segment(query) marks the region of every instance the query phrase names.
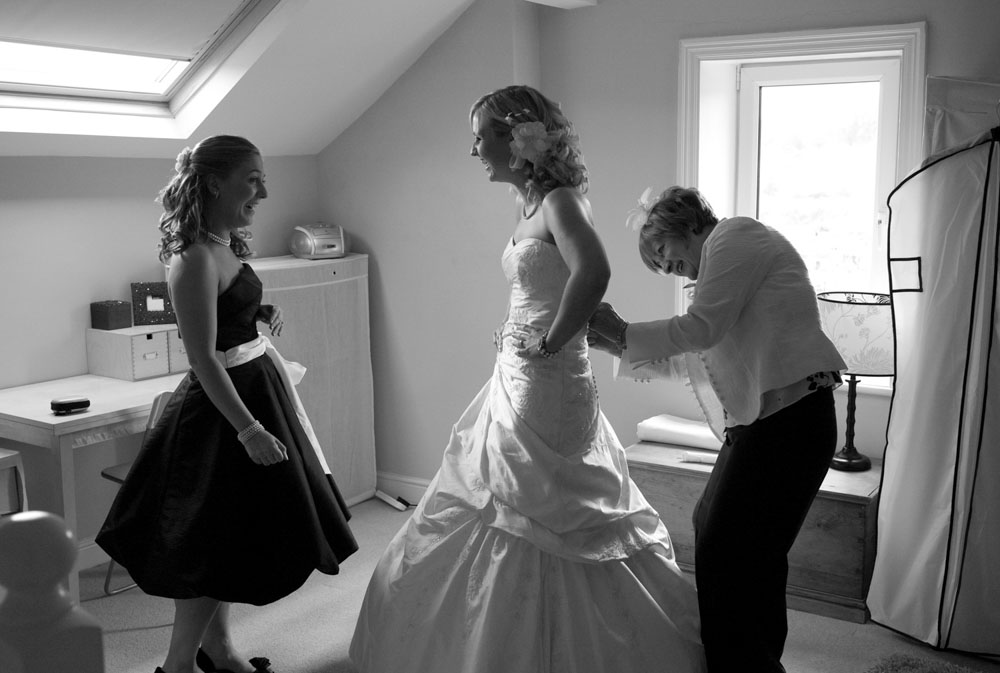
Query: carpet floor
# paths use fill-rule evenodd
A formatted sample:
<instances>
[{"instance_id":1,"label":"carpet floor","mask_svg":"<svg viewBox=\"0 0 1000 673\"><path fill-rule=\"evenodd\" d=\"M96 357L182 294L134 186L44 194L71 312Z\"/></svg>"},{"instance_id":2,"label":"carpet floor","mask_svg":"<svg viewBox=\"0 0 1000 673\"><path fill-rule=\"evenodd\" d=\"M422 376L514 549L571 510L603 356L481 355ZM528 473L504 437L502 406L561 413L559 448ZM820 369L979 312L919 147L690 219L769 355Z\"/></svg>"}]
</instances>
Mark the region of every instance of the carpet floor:
<instances>
[{"instance_id":1,"label":"carpet floor","mask_svg":"<svg viewBox=\"0 0 1000 673\"><path fill-rule=\"evenodd\" d=\"M246 656L267 656L278 673L357 673L347 654L355 622L370 575L386 544L409 516L375 499L353 506L351 526L361 549L344 563L337 577L314 573L303 587L291 595L268 606L233 605L232 614L235 643ZM788 638L783 663L789 673L1000 673L1000 660L939 651L872 623L858 624L790 610ZM103 594L106 564L81 572L81 606L100 621L104 630L106 673L152 673L162 662L168 645L173 617L173 604L171 600L148 596L136 588L111 597ZM876 668L892 658L904 656L940 666L936 668ZM116 567L113 587L129 582L126 572ZM945 665L969 669L961 672Z\"/></svg>"}]
</instances>

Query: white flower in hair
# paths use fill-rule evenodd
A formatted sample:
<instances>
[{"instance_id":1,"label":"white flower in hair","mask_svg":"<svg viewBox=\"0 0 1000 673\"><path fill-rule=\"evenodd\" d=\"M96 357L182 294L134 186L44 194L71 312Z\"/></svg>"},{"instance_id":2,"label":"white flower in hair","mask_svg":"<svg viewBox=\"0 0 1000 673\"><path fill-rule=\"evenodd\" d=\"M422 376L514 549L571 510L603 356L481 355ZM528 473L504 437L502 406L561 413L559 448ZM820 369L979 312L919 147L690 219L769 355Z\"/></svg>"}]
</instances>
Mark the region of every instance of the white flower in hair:
<instances>
[{"instance_id":1,"label":"white flower in hair","mask_svg":"<svg viewBox=\"0 0 1000 673\"><path fill-rule=\"evenodd\" d=\"M653 193L652 187L647 187L639 197L637 206L628 211L626 219L626 227L630 228L636 232L647 222L651 210L658 200L658 195Z\"/></svg>"},{"instance_id":2,"label":"white flower in hair","mask_svg":"<svg viewBox=\"0 0 1000 673\"><path fill-rule=\"evenodd\" d=\"M512 139L510 147L512 154L510 166L514 170L522 168L526 161L533 163L538 163L538 159L549 151L560 136L560 132L548 132L543 121L531 121L517 124L512 131Z\"/></svg>"},{"instance_id":3,"label":"white flower in hair","mask_svg":"<svg viewBox=\"0 0 1000 673\"><path fill-rule=\"evenodd\" d=\"M175 166L175 173L181 173L184 171L190 166L191 160L192 149L186 146L177 156Z\"/></svg>"}]
</instances>

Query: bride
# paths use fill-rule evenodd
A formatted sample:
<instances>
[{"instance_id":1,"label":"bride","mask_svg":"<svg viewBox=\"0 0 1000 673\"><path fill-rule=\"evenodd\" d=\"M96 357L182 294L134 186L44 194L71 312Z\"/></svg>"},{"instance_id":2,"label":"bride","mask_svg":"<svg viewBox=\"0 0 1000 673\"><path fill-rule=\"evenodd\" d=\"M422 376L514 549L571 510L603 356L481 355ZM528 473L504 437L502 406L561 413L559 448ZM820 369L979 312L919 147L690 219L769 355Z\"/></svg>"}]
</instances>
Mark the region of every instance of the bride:
<instances>
[{"instance_id":1,"label":"bride","mask_svg":"<svg viewBox=\"0 0 1000 673\"><path fill-rule=\"evenodd\" d=\"M491 181L513 185L522 211L500 260L511 289L507 317L495 336L498 353L492 376L454 426L439 470L411 517L387 548L370 580L349 653L362 673L625 673L669 670L675 673L701 673L705 669L695 588L676 566L668 531L629 477L624 450L599 407L586 341L587 321L603 297L610 274L608 262L593 225L579 140L558 106L529 86L511 86L483 96L469 113L474 139L471 154L483 162Z\"/></svg>"}]
</instances>

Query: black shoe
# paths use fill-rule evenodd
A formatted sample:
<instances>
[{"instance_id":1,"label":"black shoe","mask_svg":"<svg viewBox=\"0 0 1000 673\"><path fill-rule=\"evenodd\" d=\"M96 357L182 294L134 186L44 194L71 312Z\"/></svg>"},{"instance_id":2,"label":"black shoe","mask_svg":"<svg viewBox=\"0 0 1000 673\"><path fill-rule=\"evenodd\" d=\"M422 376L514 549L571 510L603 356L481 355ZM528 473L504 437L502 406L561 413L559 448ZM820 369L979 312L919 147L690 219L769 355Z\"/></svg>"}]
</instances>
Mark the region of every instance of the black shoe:
<instances>
[{"instance_id":1,"label":"black shoe","mask_svg":"<svg viewBox=\"0 0 1000 673\"><path fill-rule=\"evenodd\" d=\"M217 669L209 656L199 647L199 648L196 654L196 665L205 673L224 673L219 669Z\"/></svg>"},{"instance_id":2,"label":"black shoe","mask_svg":"<svg viewBox=\"0 0 1000 673\"><path fill-rule=\"evenodd\" d=\"M196 654L196 665L205 673L233 673L228 669L221 669L216 667L211 659L203 649L199 648ZM249 663L260 673L275 673L271 667L269 659L262 657L249 658ZM154 673L164 673L160 669Z\"/></svg>"},{"instance_id":3,"label":"black shoe","mask_svg":"<svg viewBox=\"0 0 1000 673\"><path fill-rule=\"evenodd\" d=\"M270 661L264 657L254 657L249 659L249 663L254 667L256 672L263 673L275 673L271 667Z\"/></svg>"}]
</instances>

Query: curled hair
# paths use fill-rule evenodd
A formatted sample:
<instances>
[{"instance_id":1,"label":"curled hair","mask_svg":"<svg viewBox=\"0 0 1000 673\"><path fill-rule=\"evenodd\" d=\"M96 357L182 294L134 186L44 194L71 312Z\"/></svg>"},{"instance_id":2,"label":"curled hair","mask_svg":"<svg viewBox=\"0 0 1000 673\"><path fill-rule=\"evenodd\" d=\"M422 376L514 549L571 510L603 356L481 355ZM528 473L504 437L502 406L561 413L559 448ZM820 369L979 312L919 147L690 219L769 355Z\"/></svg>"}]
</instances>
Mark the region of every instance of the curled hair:
<instances>
[{"instance_id":1,"label":"curled hair","mask_svg":"<svg viewBox=\"0 0 1000 673\"><path fill-rule=\"evenodd\" d=\"M574 187L584 194L588 190L589 180L578 136L558 105L533 88L523 85L512 85L485 95L475 102L470 111L470 123L478 112L482 111L497 133L513 137L513 129L520 124L528 122L541 122L553 140L549 149L534 160L525 161L523 169L527 174L525 199L528 205L535 206L541 203L547 193L559 187Z\"/></svg>"},{"instance_id":2,"label":"curled hair","mask_svg":"<svg viewBox=\"0 0 1000 673\"><path fill-rule=\"evenodd\" d=\"M646 266L655 272L659 272L660 268L655 251L664 240L689 240L709 227L716 225L719 221L711 206L697 189L672 186L663 191L650 208L649 215L645 223L640 229L638 245L641 259Z\"/></svg>"},{"instance_id":3,"label":"curled hair","mask_svg":"<svg viewBox=\"0 0 1000 673\"><path fill-rule=\"evenodd\" d=\"M175 166L176 173L169 182L160 192L157 200L162 204L164 211L160 218L161 241L159 245L159 259L166 264L171 256L180 253L194 243L206 241L208 229L204 218L205 204L209 197L208 176L214 175L223 180L251 157L261 153L249 140L235 136L219 135L205 138L193 148L185 148L179 153ZM231 232L231 249L242 260L252 255L247 242L253 237L245 228Z\"/></svg>"}]
</instances>

